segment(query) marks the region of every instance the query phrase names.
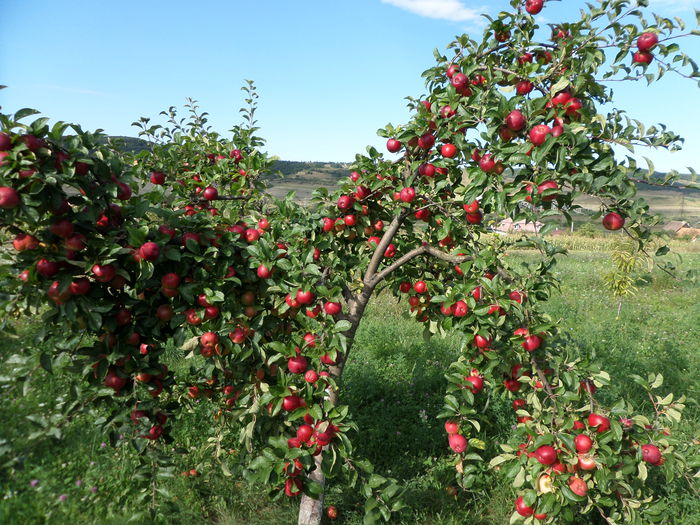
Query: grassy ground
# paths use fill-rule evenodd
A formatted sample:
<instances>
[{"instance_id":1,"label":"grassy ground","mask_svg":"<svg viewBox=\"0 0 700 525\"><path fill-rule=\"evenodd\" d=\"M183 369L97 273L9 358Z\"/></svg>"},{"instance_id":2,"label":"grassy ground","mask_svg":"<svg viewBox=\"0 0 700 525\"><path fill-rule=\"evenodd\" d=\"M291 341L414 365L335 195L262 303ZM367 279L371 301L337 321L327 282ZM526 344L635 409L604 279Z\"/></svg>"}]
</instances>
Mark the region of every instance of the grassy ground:
<instances>
[{"instance_id":1,"label":"grassy ground","mask_svg":"<svg viewBox=\"0 0 700 525\"><path fill-rule=\"evenodd\" d=\"M208 436L205 430L211 420L205 410L191 414L179 427L176 458L178 471L196 467L202 474L194 478L168 477L157 480L156 486L132 476L136 459L128 448L113 448L80 416L65 427L63 440L28 441L25 437L38 428L25 415L50 412L69 386L63 378L38 373L25 391L5 378L11 368L19 365L5 360L21 346L29 346L37 324L19 323L20 340L0 339L0 420L0 524L122 524L154 501L165 518L156 521L146 513L135 518L132 523L204 523L273 525L295 523L295 503L268 498L261 489L224 476L210 466L209 453L199 449ZM407 488L409 507L396 523L501 525L507 523L512 507L512 490L495 477L488 478L489 488L472 495L447 496L445 489L451 476L443 427L435 417L442 403L445 369L458 353L459 338L422 340L420 327L405 315L405 307L382 295L373 302L358 333L356 345L346 370L344 399L351 407L362 434L352 437L358 451L373 461L379 471L401 479ZM576 252L562 261L557 270L564 283L561 293L551 300L547 308L584 348L594 351L616 381L602 393L612 398L621 393L642 399L626 377L631 373L663 372L667 389L700 400L700 352L700 289L684 287L659 272L648 282L640 282L637 295L623 301L619 320L616 315L618 305L605 291L600 275L607 270L608 254L599 252ZM667 523L690 525L700 523L700 504L681 483L668 485L665 498L672 507ZM341 523L360 524L361 514L355 495L332 490L328 500L340 507ZM700 438L700 410L695 402L689 404L683 430ZM685 254L683 268L700 267L700 253ZM132 490L133 483L154 488L139 501ZM498 418L499 406L493 407L496 438L508 425ZM20 460L3 470L2 462L10 457Z\"/></svg>"}]
</instances>

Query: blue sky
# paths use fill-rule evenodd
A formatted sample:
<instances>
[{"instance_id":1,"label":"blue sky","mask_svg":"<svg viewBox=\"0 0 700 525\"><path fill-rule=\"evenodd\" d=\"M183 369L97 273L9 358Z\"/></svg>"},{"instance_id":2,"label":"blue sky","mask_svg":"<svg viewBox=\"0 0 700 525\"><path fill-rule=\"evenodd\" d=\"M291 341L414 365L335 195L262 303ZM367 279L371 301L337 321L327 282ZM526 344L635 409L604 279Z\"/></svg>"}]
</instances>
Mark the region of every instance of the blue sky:
<instances>
[{"instance_id":1,"label":"blue sky","mask_svg":"<svg viewBox=\"0 0 700 525\"><path fill-rule=\"evenodd\" d=\"M53 119L80 123L86 129L102 128L114 135L137 135L131 123L142 115L154 118L170 105L182 106L187 96L198 100L216 130L225 133L238 119L244 79L254 79L260 94L259 124L270 153L289 160L350 161L369 144L380 146L385 141L376 137L376 130L390 122L398 125L408 119L405 97L425 93L420 73L433 65L433 48L442 48L463 31L478 36L481 32L480 12L495 14L509 5L506 0L326 0L190 1L170 0L105 2L78 0L55 2L44 0L5 0L0 19L0 83L9 86L0 92L0 103L5 113L32 106ZM642 82L614 87L620 106L647 124L662 121L686 138L685 151L673 154L646 152L659 169L683 169L690 164L700 171L695 152L700 151L700 92L694 82L672 75L651 87ZM681 16L694 28L693 7L700 8L700 0L651 0L652 9L666 16ZM579 0L547 1L541 15L543 23L573 20L584 3ZM700 61L700 37L683 40L686 52Z\"/></svg>"}]
</instances>

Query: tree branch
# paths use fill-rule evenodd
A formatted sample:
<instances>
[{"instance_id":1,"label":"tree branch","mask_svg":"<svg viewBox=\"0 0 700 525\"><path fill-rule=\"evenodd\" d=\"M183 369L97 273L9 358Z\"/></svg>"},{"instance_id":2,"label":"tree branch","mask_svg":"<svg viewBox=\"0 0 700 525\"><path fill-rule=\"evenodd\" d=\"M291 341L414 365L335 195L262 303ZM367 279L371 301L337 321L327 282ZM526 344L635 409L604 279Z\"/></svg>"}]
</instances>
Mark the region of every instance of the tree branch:
<instances>
[{"instance_id":1,"label":"tree branch","mask_svg":"<svg viewBox=\"0 0 700 525\"><path fill-rule=\"evenodd\" d=\"M416 248L405 254L380 272L375 274L372 278L371 283L371 287L375 286L393 272L414 258L421 255L427 254L442 260L455 264L460 264L466 261L473 260L473 256L462 256L450 255L425 243L421 247Z\"/></svg>"}]
</instances>

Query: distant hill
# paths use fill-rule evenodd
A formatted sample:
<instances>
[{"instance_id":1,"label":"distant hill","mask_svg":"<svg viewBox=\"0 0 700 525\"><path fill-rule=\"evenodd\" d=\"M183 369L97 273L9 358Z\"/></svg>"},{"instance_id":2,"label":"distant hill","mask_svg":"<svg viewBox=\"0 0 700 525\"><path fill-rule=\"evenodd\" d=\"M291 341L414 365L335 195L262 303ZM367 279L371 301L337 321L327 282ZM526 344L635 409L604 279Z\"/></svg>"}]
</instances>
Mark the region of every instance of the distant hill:
<instances>
[{"instance_id":1,"label":"distant hill","mask_svg":"<svg viewBox=\"0 0 700 525\"><path fill-rule=\"evenodd\" d=\"M344 178L348 176L350 163L278 160L272 166L272 173L264 178L270 185L269 192L276 197L281 198L291 191L295 192L297 200L307 201L315 189L323 186L332 192ZM662 187L651 184L638 183L639 195L645 198L650 205L652 212L662 213L667 219L682 219L694 222L700 220L700 190L685 185L698 187L689 174L682 174L675 186L669 187ZM125 152L136 153L149 148L149 142L139 138L122 136L110 137L118 142ZM590 210L597 210L600 202L593 198L581 197L576 203ZM666 173L655 172L651 180L664 180Z\"/></svg>"}]
</instances>

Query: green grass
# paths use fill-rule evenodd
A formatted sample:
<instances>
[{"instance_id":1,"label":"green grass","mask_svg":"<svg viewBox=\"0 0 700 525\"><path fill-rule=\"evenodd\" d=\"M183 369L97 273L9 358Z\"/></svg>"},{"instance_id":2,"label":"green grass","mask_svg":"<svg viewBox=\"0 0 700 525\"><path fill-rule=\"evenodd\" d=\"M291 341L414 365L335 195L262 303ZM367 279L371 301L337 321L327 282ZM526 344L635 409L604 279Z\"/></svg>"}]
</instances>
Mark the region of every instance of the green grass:
<instances>
[{"instance_id":1,"label":"green grass","mask_svg":"<svg viewBox=\"0 0 700 525\"><path fill-rule=\"evenodd\" d=\"M264 490L224 476L213 465L210 452L203 450L212 415L204 404L177 426L176 476L157 480L157 488L166 491L137 502L132 483L150 487L150 479L134 480L133 473L138 460L127 446L114 448L90 425L88 416L80 416L65 425L63 440L27 441L26 436L38 428L25 416L52 412L68 387L67 378L35 372L26 390L0 377L0 417L4 423L0 428L0 524L121 524L139 510L146 512L133 523L287 524L295 522L296 502L269 499ZM349 403L361 433L352 437L357 452L373 461L379 472L401 479L407 490L408 509L395 519L395 523L500 525L508 522L512 507L512 490L491 473L484 478L488 486L473 495L447 496L445 489L453 475L442 423L435 418L440 409L445 386L443 374L460 349L459 337L424 341L421 327L407 316L405 307L384 294L372 302L360 328L344 379L343 401ZM623 393L643 405L644 399L627 376L661 371L667 379L663 389L700 399L700 352L700 290L681 285L658 271L650 282L638 282L638 294L623 301L619 320L616 316L618 304L605 290L600 276L608 269L608 254L601 252L575 252L556 267L564 285L546 307L584 350L595 352L615 381L599 393L610 400ZM665 498L671 507L667 524L700 524L700 503L680 481L666 486ZM38 323L19 322L19 340L0 339L0 376L8 376L11 368L19 365L5 362L8 355L31 343ZM361 503L357 495L331 488L328 500L340 508L340 523L361 524ZM700 409L695 401L689 403L681 431L700 438ZM492 442L507 432L508 420L497 401L490 412ZM700 267L700 253L684 254L683 269ZM177 472L196 467L202 474L192 479L179 476ZM163 516L157 521L147 514L153 500ZM7 458L16 458L12 466L1 468Z\"/></svg>"}]
</instances>

